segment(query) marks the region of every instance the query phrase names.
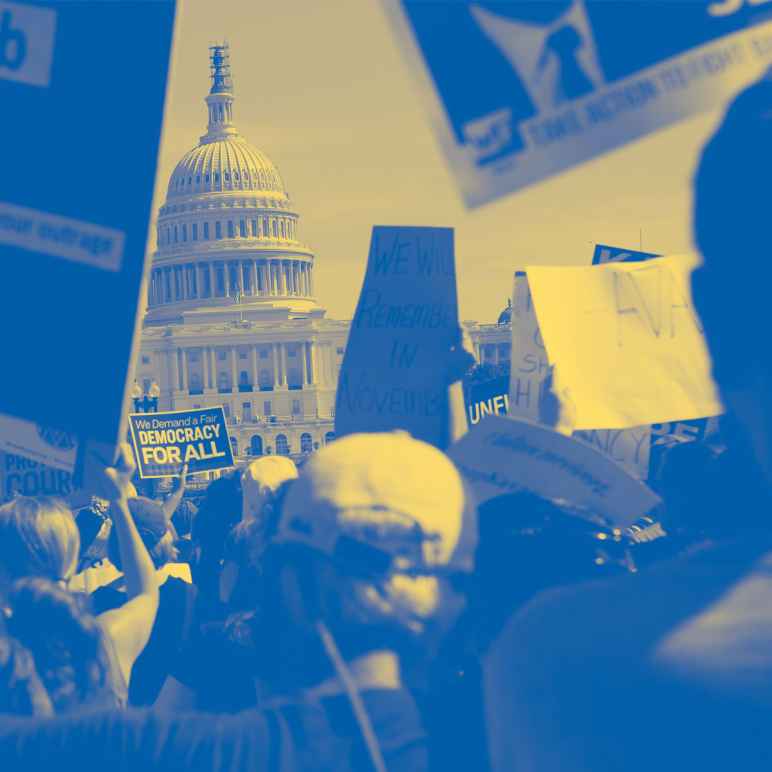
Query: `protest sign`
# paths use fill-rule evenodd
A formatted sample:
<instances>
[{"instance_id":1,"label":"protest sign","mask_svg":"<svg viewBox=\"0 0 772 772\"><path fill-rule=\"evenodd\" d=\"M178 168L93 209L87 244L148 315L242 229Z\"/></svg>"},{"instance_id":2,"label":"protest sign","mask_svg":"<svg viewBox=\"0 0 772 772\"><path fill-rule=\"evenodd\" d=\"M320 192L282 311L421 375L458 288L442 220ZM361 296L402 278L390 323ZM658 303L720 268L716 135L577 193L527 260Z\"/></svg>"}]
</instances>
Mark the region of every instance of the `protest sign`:
<instances>
[{"instance_id":1,"label":"protest sign","mask_svg":"<svg viewBox=\"0 0 772 772\"><path fill-rule=\"evenodd\" d=\"M604 0L477 2L427 2L423 0L383 0L440 144L468 204L473 207L542 179L685 118L714 107L764 71L772 58L772 26L765 0L615 3Z\"/></svg>"},{"instance_id":2,"label":"protest sign","mask_svg":"<svg viewBox=\"0 0 772 772\"><path fill-rule=\"evenodd\" d=\"M603 264L610 262L641 262L662 256L658 254L639 251L624 248L601 244L596 244L593 255L592 265Z\"/></svg>"},{"instance_id":3,"label":"protest sign","mask_svg":"<svg viewBox=\"0 0 772 772\"><path fill-rule=\"evenodd\" d=\"M0 102L3 106L0 145L5 149L0 184L0 253L3 269L0 327L4 330L3 357L15 374L0 390L0 412L114 446L126 433L121 425L128 370L137 339L145 260L175 10L175 0L141 3L0 2ZM153 44L143 45L151 32Z\"/></svg>"},{"instance_id":4,"label":"protest sign","mask_svg":"<svg viewBox=\"0 0 772 772\"><path fill-rule=\"evenodd\" d=\"M573 432L573 437L591 445L607 455L637 478L644 480L648 478L650 465L651 439L651 429L648 425L626 429L597 429Z\"/></svg>"},{"instance_id":5,"label":"protest sign","mask_svg":"<svg viewBox=\"0 0 772 772\"><path fill-rule=\"evenodd\" d=\"M434 228L375 226L373 230L365 278L351 328L338 382L335 417L335 435L402 429L421 439L441 447L446 443L447 421L447 366L450 348L459 341L455 268L452 229Z\"/></svg>"},{"instance_id":6,"label":"protest sign","mask_svg":"<svg viewBox=\"0 0 772 772\"><path fill-rule=\"evenodd\" d=\"M508 390L509 378L506 374L488 380L470 383L466 390L466 404L469 425L474 425L487 415L507 415L509 404Z\"/></svg>"},{"instance_id":7,"label":"protest sign","mask_svg":"<svg viewBox=\"0 0 772 772\"><path fill-rule=\"evenodd\" d=\"M660 503L658 497L646 486L609 457L589 444L558 433L537 424L509 417L489 416L475 426L449 449L448 454L471 485L479 503L500 495L527 491L549 499L562 499L574 506L583 508L619 527L626 527Z\"/></svg>"},{"instance_id":8,"label":"protest sign","mask_svg":"<svg viewBox=\"0 0 772 772\"><path fill-rule=\"evenodd\" d=\"M0 414L0 450L25 457L40 464L70 472L74 471L78 444L75 435L9 416Z\"/></svg>"},{"instance_id":9,"label":"protest sign","mask_svg":"<svg viewBox=\"0 0 772 772\"><path fill-rule=\"evenodd\" d=\"M526 276L524 272L516 272L514 279L511 325L512 331L511 363L509 393L509 415L539 421L539 406L543 385L548 373L548 361Z\"/></svg>"},{"instance_id":10,"label":"protest sign","mask_svg":"<svg viewBox=\"0 0 772 772\"><path fill-rule=\"evenodd\" d=\"M688 277L697 260L694 256L670 256L639 263L614 262L591 267L535 267L527 269L529 284L550 363L555 365L556 390L561 399L573 404L575 430L598 428L617 429L667 421L693 419L723 412L711 374L711 366L699 319L692 303Z\"/></svg>"},{"instance_id":11,"label":"protest sign","mask_svg":"<svg viewBox=\"0 0 772 772\"><path fill-rule=\"evenodd\" d=\"M219 407L166 412L133 414L129 416L132 440L139 473L142 479L179 476L183 465L188 464L189 473L232 467L234 462L223 409Z\"/></svg>"},{"instance_id":12,"label":"protest sign","mask_svg":"<svg viewBox=\"0 0 772 772\"><path fill-rule=\"evenodd\" d=\"M75 489L72 472L59 468L54 468L17 454L0 451L0 502L6 502L18 495L31 496L54 496L64 498L69 497Z\"/></svg>"}]
</instances>

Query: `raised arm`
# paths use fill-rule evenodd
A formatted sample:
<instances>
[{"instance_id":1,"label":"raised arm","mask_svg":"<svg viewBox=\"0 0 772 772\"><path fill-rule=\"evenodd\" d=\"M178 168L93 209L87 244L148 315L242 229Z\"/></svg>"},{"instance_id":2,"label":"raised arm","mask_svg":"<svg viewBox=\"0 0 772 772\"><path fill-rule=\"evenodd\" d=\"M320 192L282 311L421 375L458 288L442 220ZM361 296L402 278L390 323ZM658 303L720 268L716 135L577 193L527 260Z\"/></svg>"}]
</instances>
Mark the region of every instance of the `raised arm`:
<instances>
[{"instance_id":1,"label":"raised arm","mask_svg":"<svg viewBox=\"0 0 772 772\"><path fill-rule=\"evenodd\" d=\"M181 502L186 488L188 469L188 464L185 464L182 468L176 489L166 500L161 506L168 520L170 520Z\"/></svg>"},{"instance_id":2,"label":"raised arm","mask_svg":"<svg viewBox=\"0 0 772 772\"><path fill-rule=\"evenodd\" d=\"M105 612L96 618L104 631L112 640L117 658L127 684L135 661L146 645L151 633L158 608L159 596L155 568L133 521L128 506L128 496L130 481L135 468L131 449L125 443L121 448L118 464L105 470L106 497L111 501L110 511L117 538L127 593L127 602L119 608Z\"/></svg>"}]
</instances>

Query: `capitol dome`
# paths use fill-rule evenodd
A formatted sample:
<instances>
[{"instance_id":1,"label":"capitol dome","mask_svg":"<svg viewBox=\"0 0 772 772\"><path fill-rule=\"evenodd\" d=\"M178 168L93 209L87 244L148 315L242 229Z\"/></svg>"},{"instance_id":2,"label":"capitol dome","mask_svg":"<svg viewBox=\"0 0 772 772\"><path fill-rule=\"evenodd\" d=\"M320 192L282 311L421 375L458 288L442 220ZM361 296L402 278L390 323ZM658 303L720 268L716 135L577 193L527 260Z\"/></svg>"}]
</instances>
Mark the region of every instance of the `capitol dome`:
<instances>
[{"instance_id":1,"label":"capitol dome","mask_svg":"<svg viewBox=\"0 0 772 772\"><path fill-rule=\"evenodd\" d=\"M160 324L209 312L227 306L284 310L293 313L323 313L313 299L313 252L298 239L299 215L295 212L278 169L269 158L240 135L233 122L234 97L227 46L212 46L210 56L212 85L205 99L208 115L207 130L196 146L183 155L170 177L166 199L158 214L156 249L150 283L147 323Z\"/></svg>"},{"instance_id":2,"label":"capitol dome","mask_svg":"<svg viewBox=\"0 0 772 772\"><path fill-rule=\"evenodd\" d=\"M171 176L167 193L167 200L182 196L207 192L244 191L256 191L276 193L286 195L280 174L270 159L240 136L231 136L202 143L191 150L180 160Z\"/></svg>"}]
</instances>

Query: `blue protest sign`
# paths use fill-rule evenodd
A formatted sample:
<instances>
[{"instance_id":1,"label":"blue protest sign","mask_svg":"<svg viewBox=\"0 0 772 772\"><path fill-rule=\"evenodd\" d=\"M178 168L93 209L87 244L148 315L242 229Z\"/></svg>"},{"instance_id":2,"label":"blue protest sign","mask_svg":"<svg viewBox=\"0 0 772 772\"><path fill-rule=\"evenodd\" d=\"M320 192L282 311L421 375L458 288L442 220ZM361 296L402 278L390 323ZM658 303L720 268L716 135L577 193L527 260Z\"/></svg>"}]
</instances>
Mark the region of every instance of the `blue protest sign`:
<instances>
[{"instance_id":1,"label":"blue protest sign","mask_svg":"<svg viewBox=\"0 0 772 772\"><path fill-rule=\"evenodd\" d=\"M772 29L769 0L692 0L688 2L609 2L605 0L554 0L546 3L523 0L384 0L441 144L468 205L478 205L542 179L658 129L712 107L761 74L772 59Z\"/></svg>"},{"instance_id":2,"label":"blue protest sign","mask_svg":"<svg viewBox=\"0 0 772 772\"><path fill-rule=\"evenodd\" d=\"M0 412L115 446L124 433L121 427L128 370L137 337L148 232L175 11L175 0L148 2L0 2L0 145L3 149L3 171L0 177L0 251L3 273L0 325L4 331L3 355L16 375L0 391Z\"/></svg>"},{"instance_id":3,"label":"blue protest sign","mask_svg":"<svg viewBox=\"0 0 772 772\"><path fill-rule=\"evenodd\" d=\"M155 413L142 413L129 415L131 434L139 474L142 479L178 476L184 464L188 464L190 473L233 467L233 455L223 409L219 407Z\"/></svg>"}]
</instances>

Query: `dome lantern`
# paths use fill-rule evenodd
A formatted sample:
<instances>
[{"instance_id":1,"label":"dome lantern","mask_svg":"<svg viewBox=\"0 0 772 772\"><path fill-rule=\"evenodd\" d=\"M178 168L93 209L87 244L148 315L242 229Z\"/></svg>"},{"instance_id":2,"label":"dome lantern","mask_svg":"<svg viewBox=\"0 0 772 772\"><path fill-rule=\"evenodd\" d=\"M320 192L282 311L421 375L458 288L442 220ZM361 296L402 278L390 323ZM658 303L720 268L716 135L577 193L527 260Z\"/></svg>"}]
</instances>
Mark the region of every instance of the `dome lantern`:
<instances>
[{"instance_id":1,"label":"dome lantern","mask_svg":"<svg viewBox=\"0 0 772 772\"><path fill-rule=\"evenodd\" d=\"M229 50L228 44L210 46L210 64L212 85L209 93L205 98L208 108L209 118L206 134L200 138L201 143L208 143L234 136L238 133L233 123L233 89L230 71Z\"/></svg>"}]
</instances>

